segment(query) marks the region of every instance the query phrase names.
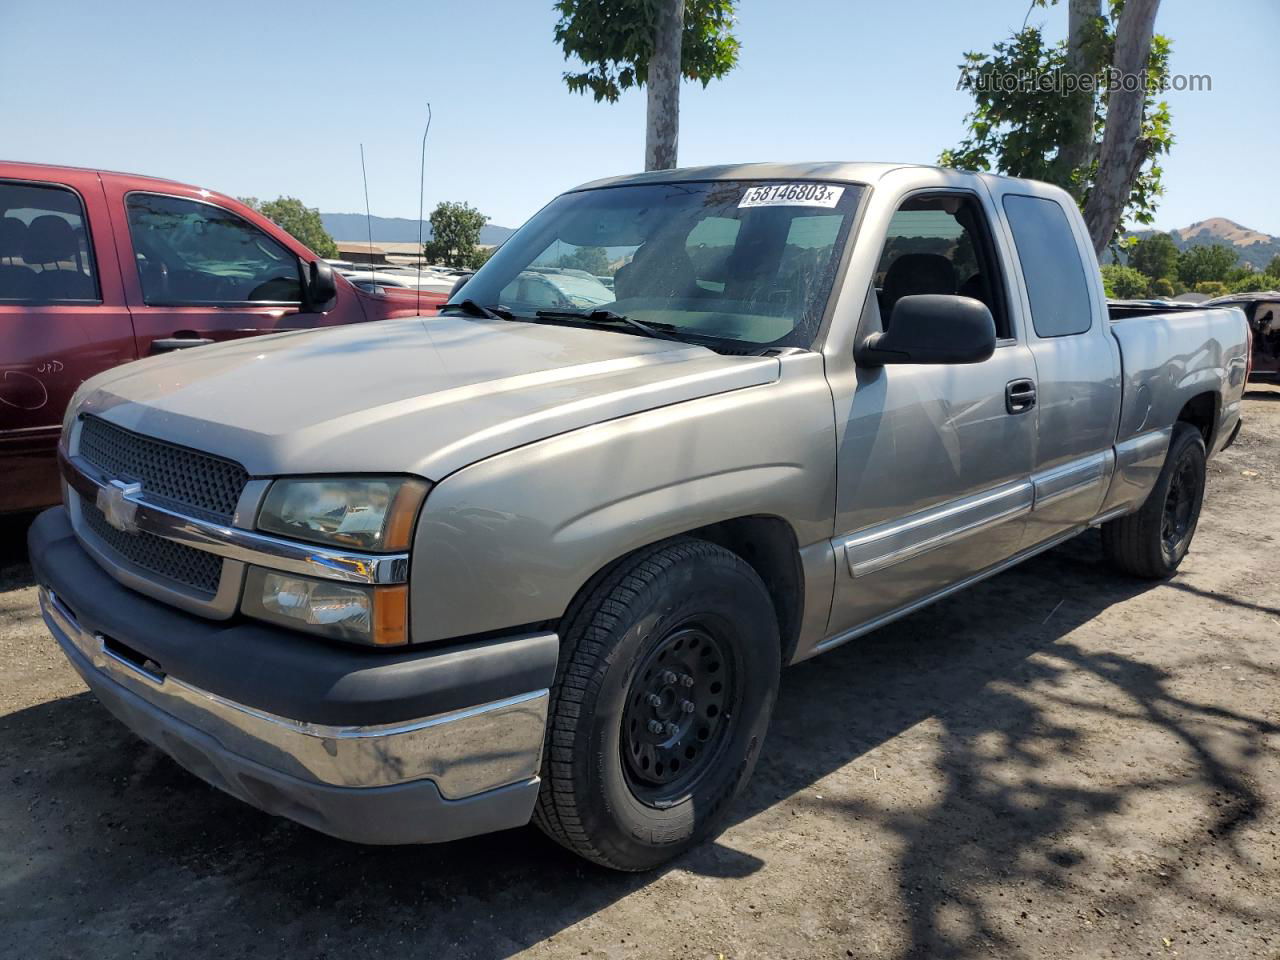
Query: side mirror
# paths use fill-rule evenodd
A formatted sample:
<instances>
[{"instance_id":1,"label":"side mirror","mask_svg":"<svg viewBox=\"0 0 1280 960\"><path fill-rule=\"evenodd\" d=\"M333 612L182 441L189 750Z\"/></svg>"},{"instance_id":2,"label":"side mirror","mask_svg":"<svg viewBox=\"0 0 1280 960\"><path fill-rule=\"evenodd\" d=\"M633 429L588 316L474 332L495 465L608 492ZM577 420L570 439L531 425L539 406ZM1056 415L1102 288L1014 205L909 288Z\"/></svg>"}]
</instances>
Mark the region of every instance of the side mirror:
<instances>
[{"instance_id":1,"label":"side mirror","mask_svg":"<svg viewBox=\"0 0 1280 960\"><path fill-rule=\"evenodd\" d=\"M306 307L309 311L323 312L337 296L337 287L334 278L332 266L323 260L317 260L309 263L303 260L303 272L307 280L304 290Z\"/></svg>"},{"instance_id":2,"label":"side mirror","mask_svg":"<svg viewBox=\"0 0 1280 960\"><path fill-rule=\"evenodd\" d=\"M896 363L919 364L957 364L982 362L993 354L996 342L995 325L989 309L977 299L953 295L925 294L901 297L893 308L887 330L868 336L855 350L855 361L862 366L879 366Z\"/></svg>"}]
</instances>

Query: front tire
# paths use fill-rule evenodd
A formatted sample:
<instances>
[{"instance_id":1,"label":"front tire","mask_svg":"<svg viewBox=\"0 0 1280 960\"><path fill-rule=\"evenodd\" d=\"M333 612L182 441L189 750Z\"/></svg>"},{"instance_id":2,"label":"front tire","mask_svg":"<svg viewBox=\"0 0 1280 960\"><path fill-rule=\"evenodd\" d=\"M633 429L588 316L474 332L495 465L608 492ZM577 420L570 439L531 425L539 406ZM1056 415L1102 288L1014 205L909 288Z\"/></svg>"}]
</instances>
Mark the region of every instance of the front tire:
<instances>
[{"instance_id":1,"label":"front tire","mask_svg":"<svg viewBox=\"0 0 1280 960\"><path fill-rule=\"evenodd\" d=\"M1102 541L1105 554L1112 565L1124 573L1148 579L1166 579L1174 574L1188 550L1196 529L1204 495L1206 476L1206 451L1203 438L1198 429L1187 422L1177 422L1174 426L1166 461L1148 498L1138 511L1102 525Z\"/></svg>"},{"instance_id":2,"label":"front tire","mask_svg":"<svg viewBox=\"0 0 1280 960\"><path fill-rule=\"evenodd\" d=\"M556 841L589 860L614 869L632 871L651 869L683 852L716 830L755 766L772 711L780 673L780 646L777 619L768 591L754 570L735 554L708 542L689 539L645 549L611 571L568 613L552 699L535 822Z\"/></svg>"}]
</instances>

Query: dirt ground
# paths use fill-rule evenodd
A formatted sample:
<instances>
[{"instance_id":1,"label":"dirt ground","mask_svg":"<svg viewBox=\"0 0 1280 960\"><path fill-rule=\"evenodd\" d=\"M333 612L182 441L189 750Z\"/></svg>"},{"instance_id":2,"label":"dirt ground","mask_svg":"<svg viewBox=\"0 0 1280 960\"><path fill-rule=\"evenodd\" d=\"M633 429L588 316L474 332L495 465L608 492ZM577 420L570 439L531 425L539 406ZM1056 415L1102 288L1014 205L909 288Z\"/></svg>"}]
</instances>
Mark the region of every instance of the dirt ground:
<instances>
[{"instance_id":1,"label":"dirt ground","mask_svg":"<svg viewBox=\"0 0 1280 960\"><path fill-rule=\"evenodd\" d=\"M787 671L764 759L728 830L661 873L615 875L578 861L529 828L437 847L365 849L329 839L224 798L130 735L96 704L44 633L16 525L0 529L0 957L578 957L601 958L1089 957L1280 958L1280 390L1251 391L1240 441L1215 462L1198 536L1178 578L1159 586L1118 578L1101 565L1096 534L1087 535L845 648Z\"/></svg>"}]
</instances>

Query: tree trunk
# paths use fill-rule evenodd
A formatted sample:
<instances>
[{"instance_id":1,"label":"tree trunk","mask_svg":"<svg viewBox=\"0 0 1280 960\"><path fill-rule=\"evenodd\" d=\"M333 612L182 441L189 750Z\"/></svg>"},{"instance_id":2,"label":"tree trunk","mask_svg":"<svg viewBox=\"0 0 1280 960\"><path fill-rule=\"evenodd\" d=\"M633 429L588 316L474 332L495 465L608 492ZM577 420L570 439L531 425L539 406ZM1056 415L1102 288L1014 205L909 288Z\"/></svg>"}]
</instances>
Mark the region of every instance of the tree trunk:
<instances>
[{"instance_id":1,"label":"tree trunk","mask_svg":"<svg viewBox=\"0 0 1280 960\"><path fill-rule=\"evenodd\" d=\"M1067 183L1073 172L1090 165L1094 138L1094 107L1096 96L1094 92L1077 89L1066 102L1070 119L1070 127L1066 141L1061 146L1055 164L1058 168L1058 182ZM1089 47L1094 25L1102 13L1102 0L1068 0L1068 35L1066 72L1076 78L1099 73L1101 65L1097 60L1096 51ZM1073 190L1078 200L1080 196L1079 190Z\"/></svg>"},{"instance_id":2,"label":"tree trunk","mask_svg":"<svg viewBox=\"0 0 1280 960\"><path fill-rule=\"evenodd\" d=\"M1120 86L1109 93L1105 130L1095 179L1085 206L1084 217L1096 251L1100 256L1110 242L1129 199L1132 188L1150 147L1140 137L1146 93L1145 83L1133 83L1135 76L1144 79L1151 49L1155 18L1160 0L1126 0L1117 26L1113 64Z\"/></svg>"},{"instance_id":3,"label":"tree trunk","mask_svg":"<svg viewBox=\"0 0 1280 960\"><path fill-rule=\"evenodd\" d=\"M679 128L679 97L681 77L681 55L685 0L660 0L656 29L654 49L648 65L647 80L647 127L645 161L645 170L669 169L676 166Z\"/></svg>"}]
</instances>

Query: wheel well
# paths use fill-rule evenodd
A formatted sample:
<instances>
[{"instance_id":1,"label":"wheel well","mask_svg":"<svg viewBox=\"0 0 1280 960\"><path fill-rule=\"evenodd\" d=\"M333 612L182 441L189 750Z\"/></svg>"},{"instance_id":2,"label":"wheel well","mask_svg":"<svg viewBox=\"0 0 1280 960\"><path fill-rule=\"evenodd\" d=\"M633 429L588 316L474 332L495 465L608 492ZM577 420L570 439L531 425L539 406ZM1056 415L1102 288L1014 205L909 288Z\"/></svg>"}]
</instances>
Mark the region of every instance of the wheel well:
<instances>
[{"instance_id":1,"label":"wheel well","mask_svg":"<svg viewBox=\"0 0 1280 960\"><path fill-rule=\"evenodd\" d=\"M776 516L748 516L721 521L687 531L671 540L690 537L708 541L729 550L741 558L755 570L768 590L777 615L783 664L788 663L796 648L804 605L804 583L796 535L788 522ZM589 579L579 590L562 619L568 619L602 579L636 553L634 550L608 564ZM655 543L637 549L649 549Z\"/></svg>"},{"instance_id":2,"label":"wheel well","mask_svg":"<svg viewBox=\"0 0 1280 960\"><path fill-rule=\"evenodd\" d=\"M1199 430L1205 443L1206 448L1210 448L1213 432L1217 417L1217 396L1211 392L1205 392L1197 395L1189 400L1178 414L1177 421L1190 423Z\"/></svg>"},{"instance_id":3,"label":"wheel well","mask_svg":"<svg viewBox=\"0 0 1280 960\"><path fill-rule=\"evenodd\" d=\"M722 521L689 531L687 535L712 542L738 555L756 571L769 591L777 616L782 648L782 663L788 663L795 650L804 606L804 584L796 536L790 524L777 516L749 516Z\"/></svg>"}]
</instances>

